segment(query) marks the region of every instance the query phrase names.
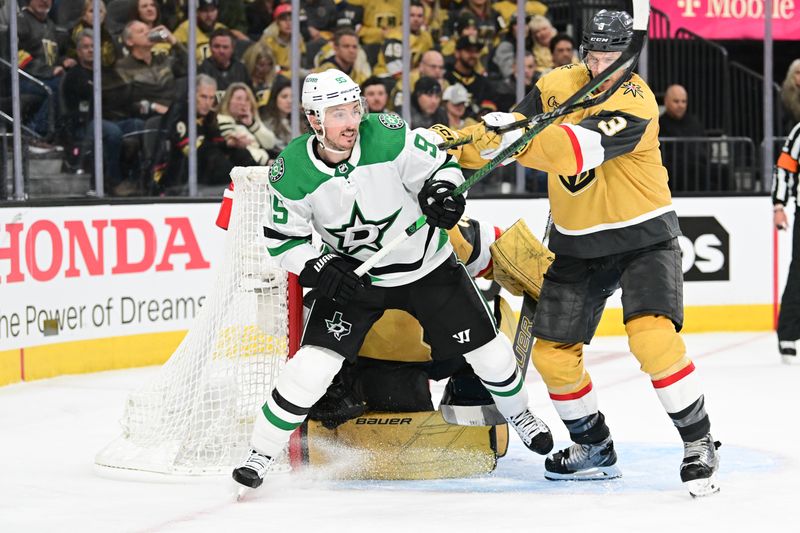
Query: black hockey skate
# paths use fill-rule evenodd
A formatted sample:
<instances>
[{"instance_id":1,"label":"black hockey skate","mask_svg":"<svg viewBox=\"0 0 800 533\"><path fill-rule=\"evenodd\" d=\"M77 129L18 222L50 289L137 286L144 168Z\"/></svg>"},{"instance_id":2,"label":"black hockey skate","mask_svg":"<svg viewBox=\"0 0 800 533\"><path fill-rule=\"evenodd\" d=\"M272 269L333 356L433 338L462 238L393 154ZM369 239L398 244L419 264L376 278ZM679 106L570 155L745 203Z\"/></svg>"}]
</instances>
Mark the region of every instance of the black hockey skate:
<instances>
[{"instance_id":1,"label":"black hockey skate","mask_svg":"<svg viewBox=\"0 0 800 533\"><path fill-rule=\"evenodd\" d=\"M249 456L242 465L234 469L232 473L232 478L246 490L240 490L238 497L241 497L247 489L255 489L261 486L264 478L271 469L275 461L270 457L262 454L254 450L252 450Z\"/></svg>"},{"instance_id":2,"label":"black hockey skate","mask_svg":"<svg viewBox=\"0 0 800 533\"><path fill-rule=\"evenodd\" d=\"M574 444L548 457L545 462L545 478L551 480L606 480L621 477L621 473L616 464L617 458L612 439L609 435L599 443L591 444Z\"/></svg>"},{"instance_id":3,"label":"black hockey skate","mask_svg":"<svg viewBox=\"0 0 800 533\"><path fill-rule=\"evenodd\" d=\"M695 441L684 442L684 457L680 469L681 479L693 497L708 496L721 490L715 476L719 466L719 455L717 450L722 444L718 441L714 441L710 433Z\"/></svg>"},{"instance_id":4,"label":"black hockey skate","mask_svg":"<svg viewBox=\"0 0 800 533\"><path fill-rule=\"evenodd\" d=\"M540 419L531 413L530 409L527 409L514 417L506 417L506 420L516 431L525 445L531 450L541 455L545 455L551 451L553 447L553 438L548 426Z\"/></svg>"}]
</instances>

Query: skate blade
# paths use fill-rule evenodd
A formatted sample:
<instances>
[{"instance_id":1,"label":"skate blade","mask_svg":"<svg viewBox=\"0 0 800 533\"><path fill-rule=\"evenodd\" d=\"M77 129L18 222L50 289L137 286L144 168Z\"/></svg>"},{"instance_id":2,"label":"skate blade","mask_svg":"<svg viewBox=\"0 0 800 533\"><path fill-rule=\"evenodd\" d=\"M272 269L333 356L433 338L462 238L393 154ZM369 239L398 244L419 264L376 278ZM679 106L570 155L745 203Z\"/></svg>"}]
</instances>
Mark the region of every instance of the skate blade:
<instances>
[{"instance_id":1,"label":"skate blade","mask_svg":"<svg viewBox=\"0 0 800 533\"><path fill-rule=\"evenodd\" d=\"M798 360L798 357L793 355L781 355L782 363L786 365L790 365L797 364Z\"/></svg>"},{"instance_id":2,"label":"skate blade","mask_svg":"<svg viewBox=\"0 0 800 533\"><path fill-rule=\"evenodd\" d=\"M237 483L233 490L233 495L234 499L238 502L243 501L246 497L253 489L240 485Z\"/></svg>"},{"instance_id":3,"label":"skate blade","mask_svg":"<svg viewBox=\"0 0 800 533\"><path fill-rule=\"evenodd\" d=\"M715 474L714 474L708 478L692 480L684 482L684 484L692 497L707 497L720 491L720 487Z\"/></svg>"},{"instance_id":4,"label":"skate blade","mask_svg":"<svg viewBox=\"0 0 800 533\"><path fill-rule=\"evenodd\" d=\"M575 473L565 474L545 471L544 477L549 480L560 481L588 481L607 480L619 478L623 475L616 465L602 467L595 467L574 472Z\"/></svg>"}]
</instances>

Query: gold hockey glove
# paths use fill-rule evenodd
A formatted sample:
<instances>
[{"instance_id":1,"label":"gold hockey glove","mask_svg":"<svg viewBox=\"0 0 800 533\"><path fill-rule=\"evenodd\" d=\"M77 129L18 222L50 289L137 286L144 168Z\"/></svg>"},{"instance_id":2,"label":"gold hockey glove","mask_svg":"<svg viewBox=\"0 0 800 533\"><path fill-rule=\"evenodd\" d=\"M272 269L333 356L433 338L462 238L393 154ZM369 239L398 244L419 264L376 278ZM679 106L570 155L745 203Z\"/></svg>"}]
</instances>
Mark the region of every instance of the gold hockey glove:
<instances>
[{"instance_id":1,"label":"gold hockey glove","mask_svg":"<svg viewBox=\"0 0 800 533\"><path fill-rule=\"evenodd\" d=\"M495 281L511 293L519 297L524 291L538 300L540 293L544 274L556 257L531 232L524 221L520 219L503 233L490 247L494 266L493 273Z\"/></svg>"}]
</instances>

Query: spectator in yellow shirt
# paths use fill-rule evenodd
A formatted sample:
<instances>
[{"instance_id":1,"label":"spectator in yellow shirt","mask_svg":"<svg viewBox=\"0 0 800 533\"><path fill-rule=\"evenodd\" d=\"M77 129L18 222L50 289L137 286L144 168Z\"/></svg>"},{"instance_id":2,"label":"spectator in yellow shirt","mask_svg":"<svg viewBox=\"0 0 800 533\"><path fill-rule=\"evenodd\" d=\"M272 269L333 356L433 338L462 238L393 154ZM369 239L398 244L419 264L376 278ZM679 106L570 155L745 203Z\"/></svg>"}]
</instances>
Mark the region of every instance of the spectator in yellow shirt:
<instances>
[{"instance_id":1,"label":"spectator in yellow shirt","mask_svg":"<svg viewBox=\"0 0 800 533\"><path fill-rule=\"evenodd\" d=\"M280 73L285 76L290 76L291 70L291 59L292 55L291 44L291 17L292 9L290 4L283 3L277 6L273 12L273 22L265 31L260 41L268 47L272 52L276 63L280 69ZM305 44L301 38L300 42L301 66L302 64L302 58L306 50Z\"/></svg>"},{"instance_id":2,"label":"spectator in yellow shirt","mask_svg":"<svg viewBox=\"0 0 800 533\"><path fill-rule=\"evenodd\" d=\"M196 60L199 65L207 58L211 56L209 43L210 35L215 29L227 29L226 26L218 21L219 13L219 4L218 0L198 0L197 17L196 44ZM189 30L189 24L188 20L181 23L176 29L174 33L179 42L188 45L189 38L188 34ZM241 40L248 40L247 36L238 30L230 29L231 32L236 39Z\"/></svg>"},{"instance_id":3,"label":"spectator in yellow shirt","mask_svg":"<svg viewBox=\"0 0 800 533\"><path fill-rule=\"evenodd\" d=\"M387 31L387 35L382 45L374 71L376 75L383 76L387 75L398 78L402 75L402 43L403 31L401 26ZM418 64L422 54L434 48L434 42L430 32L424 29L424 8L418 0L413 0L409 8L409 40L412 53L411 62L411 68L415 68Z\"/></svg>"}]
</instances>

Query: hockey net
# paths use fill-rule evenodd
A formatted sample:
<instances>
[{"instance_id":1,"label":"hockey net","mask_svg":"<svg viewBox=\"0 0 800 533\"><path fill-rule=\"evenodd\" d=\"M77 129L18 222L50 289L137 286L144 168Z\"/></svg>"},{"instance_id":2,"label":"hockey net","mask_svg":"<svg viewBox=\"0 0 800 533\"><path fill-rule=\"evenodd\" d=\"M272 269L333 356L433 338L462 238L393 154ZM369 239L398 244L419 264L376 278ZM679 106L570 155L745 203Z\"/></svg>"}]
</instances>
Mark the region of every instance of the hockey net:
<instances>
[{"instance_id":1,"label":"hockey net","mask_svg":"<svg viewBox=\"0 0 800 533\"><path fill-rule=\"evenodd\" d=\"M226 239L224 259L218 268L213 287L185 338L152 382L128 397L121 422L123 434L96 454L95 463L100 467L148 473L188 476L229 474L232 467L249 453L248 442L255 419L286 359L296 350L302 317L301 291L294 277L275 267L267 253L261 218L268 196L268 167L235 168L231 175L234 185L233 211Z\"/></svg>"}]
</instances>

